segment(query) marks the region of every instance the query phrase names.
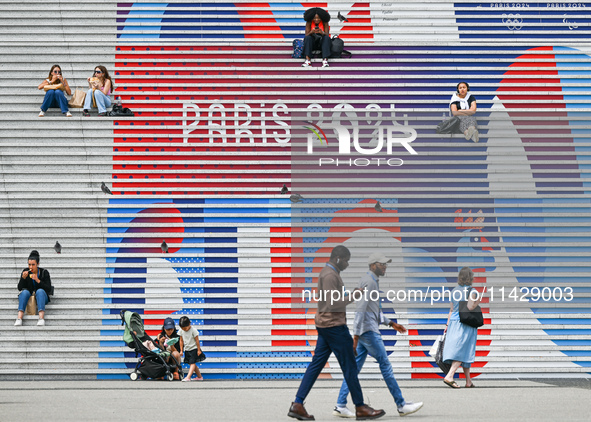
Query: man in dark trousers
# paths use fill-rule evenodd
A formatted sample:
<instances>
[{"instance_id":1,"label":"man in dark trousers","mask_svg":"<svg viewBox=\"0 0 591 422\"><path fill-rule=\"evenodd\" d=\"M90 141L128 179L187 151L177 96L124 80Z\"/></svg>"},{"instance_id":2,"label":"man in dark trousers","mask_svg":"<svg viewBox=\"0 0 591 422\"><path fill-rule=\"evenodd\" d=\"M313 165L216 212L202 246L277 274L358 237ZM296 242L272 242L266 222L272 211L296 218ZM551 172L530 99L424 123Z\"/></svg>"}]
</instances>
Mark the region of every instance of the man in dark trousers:
<instances>
[{"instance_id":1,"label":"man in dark trousers","mask_svg":"<svg viewBox=\"0 0 591 422\"><path fill-rule=\"evenodd\" d=\"M364 404L362 392L358 377L352 338L346 323L346 306L354 301L351 295L344 294L344 284L339 274L349 266L350 252L345 246L339 245L333 249L329 261L320 273L318 281L318 307L315 319L318 336L314 356L304 375L294 401L289 409L288 416L304 421L315 420L314 416L308 414L303 405L304 401L332 353L336 356L352 396L353 401L356 407L356 420L366 420L379 418L386 413L382 410L376 410Z\"/></svg>"}]
</instances>

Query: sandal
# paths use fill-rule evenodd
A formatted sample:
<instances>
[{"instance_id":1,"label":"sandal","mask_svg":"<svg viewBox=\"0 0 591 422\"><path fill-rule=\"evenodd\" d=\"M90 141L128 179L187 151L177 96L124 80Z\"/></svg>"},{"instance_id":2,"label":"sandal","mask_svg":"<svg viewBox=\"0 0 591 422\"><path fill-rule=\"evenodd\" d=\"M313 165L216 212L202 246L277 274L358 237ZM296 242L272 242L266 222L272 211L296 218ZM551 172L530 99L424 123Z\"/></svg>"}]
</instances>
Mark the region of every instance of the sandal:
<instances>
[{"instance_id":1,"label":"sandal","mask_svg":"<svg viewBox=\"0 0 591 422\"><path fill-rule=\"evenodd\" d=\"M469 385L470 386L466 385L465 388L475 388L475 386L473 383Z\"/></svg>"},{"instance_id":2,"label":"sandal","mask_svg":"<svg viewBox=\"0 0 591 422\"><path fill-rule=\"evenodd\" d=\"M443 382L450 387L455 389L459 389L460 388L458 384L455 381L449 382L448 381L444 379Z\"/></svg>"}]
</instances>

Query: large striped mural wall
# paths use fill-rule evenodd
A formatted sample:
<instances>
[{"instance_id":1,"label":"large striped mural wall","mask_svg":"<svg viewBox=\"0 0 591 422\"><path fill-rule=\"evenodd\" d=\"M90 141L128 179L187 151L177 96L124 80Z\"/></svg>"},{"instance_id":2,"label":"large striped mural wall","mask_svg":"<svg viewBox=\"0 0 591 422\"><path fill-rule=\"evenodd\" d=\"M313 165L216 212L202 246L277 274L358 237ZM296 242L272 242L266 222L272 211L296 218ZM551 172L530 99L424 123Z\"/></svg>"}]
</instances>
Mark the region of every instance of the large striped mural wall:
<instances>
[{"instance_id":1,"label":"large striped mural wall","mask_svg":"<svg viewBox=\"0 0 591 422\"><path fill-rule=\"evenodd\" d=\"M164 317L188 315L198 328L208 360L200 364L203 375L208 379L297 378L303 374L315 346L314 304L300 302L302 292L312 290L318 273L335 244L346 244L352 252L352 266L343 275L347 287L354 288L370 252L380 250L394 259L381 283L384 310L410 329L406 336L387 329L382 332L398 378L433 378L442 376L427 352L444 327L450 302L433 299L434 292L453 289L459 267L470 266L477 274L475 287L490 291L483 306L487 324L478 331L476 371L480 377L588 376L591 357L589 258L591 254L589 168L591 86L588 3L495 3L428 1L419 4L407 2L157 3L119 3L114 76L123 104L137 110L135 118L114 121L113 182L109 213L109 273L104 314L118 314L121 309L137 310L152 334L158 332ZM416 135L413 154L399 145L371 157L398 158L403 165L318 165L318 158L336 157L338 140L330 124L345 121L372 139L376 127L387 124ZM333 60L329 69L301 69L299 60L291 59L291 39L303 37L302 12L312 6L324 7L333 14L332 31L343 38L353 58ZM478 103L481 139L477 145L458 135L436 135L434 126L448 115L448 101L458 81L468 80ZM134 365L132 351L121 351L122 363L105 364L122 372L98 377L123 378ZM317 138L298 121L322 129L327 145L316 144L311 156L305 147ZM332 359L322 376L341 378L337 361ZM387 292L422 292L411 300L385 297ZM361 377L379 377L378 365L369 361ZM350 20L342 24L335 17L339 11ZM170 253L162 253L159 244L165 239ZM123 344L106 338L104 346Z\"/></svg>"}]
</instances>

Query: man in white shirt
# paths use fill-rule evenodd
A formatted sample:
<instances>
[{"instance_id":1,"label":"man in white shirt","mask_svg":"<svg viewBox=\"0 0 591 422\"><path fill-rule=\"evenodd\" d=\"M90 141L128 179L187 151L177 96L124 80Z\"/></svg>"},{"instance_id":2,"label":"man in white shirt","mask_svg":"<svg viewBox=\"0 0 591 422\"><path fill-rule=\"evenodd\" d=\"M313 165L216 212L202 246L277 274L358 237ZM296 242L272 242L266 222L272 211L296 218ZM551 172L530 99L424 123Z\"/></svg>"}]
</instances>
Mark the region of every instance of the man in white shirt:
<instances>
[{"instance_id":1,"label":"man in white shirt","mask_svg":"<svg viewBox=\"0 0 591 422\"><path fill-rule=\"evenodd\" d=\"M395 401L400 417L416 412L423 406L422 402L414 403L405 401L396 380L379 330L379 324L388 326L403 334L407 331L405 327L392 321L383 314L379 292L379 277L385 275L387 266L392 260L385 257L382 253L376 252L371 255L368 260L369 270L361 279L358 287L363 290L363 294L357 302L357 308L354 321L354 330L353 345L356 350L357 370L361 370L368 354L378 361L382 375ZM343 381L335 409L332 415L348 418L356 417L346 406L349 390L346 381Z\"/></svg>"}]
</instances>

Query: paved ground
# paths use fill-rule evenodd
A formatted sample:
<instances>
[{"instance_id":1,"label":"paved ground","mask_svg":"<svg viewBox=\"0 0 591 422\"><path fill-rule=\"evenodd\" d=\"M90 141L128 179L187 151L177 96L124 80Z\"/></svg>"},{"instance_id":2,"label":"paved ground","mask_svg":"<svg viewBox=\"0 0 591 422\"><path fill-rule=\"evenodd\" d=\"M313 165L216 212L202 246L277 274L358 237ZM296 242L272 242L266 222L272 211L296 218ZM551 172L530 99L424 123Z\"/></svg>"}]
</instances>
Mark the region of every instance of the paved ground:
<instances>
[{"instance_id":1,"label":"paved ground","mask_svg":"<svg viewBox=\"0 0 591 422\"><path fill-rule=\"evenodd\" d=\"M176 381L66 381L46 382L15 381L0 383L0 421L123 421L128 422L201 420L206 421L293 421L285 415L300 383L296 381L212 381L183 383ZM401 381L400 385L406 400L425 401L425 406L419 412L405 418L418 421L589 421L591 380L504 381L475 379L476 389L451 390L440 381L426 380ZM338 421L331 415L340 383L323 379L317 382L306 402L306 408L320 421ZM364 395L374 407L384 408L388 414L379 421L395 420L399 418L391 396L381 380L363 380Z\"/></svg>"}]
</instances>

